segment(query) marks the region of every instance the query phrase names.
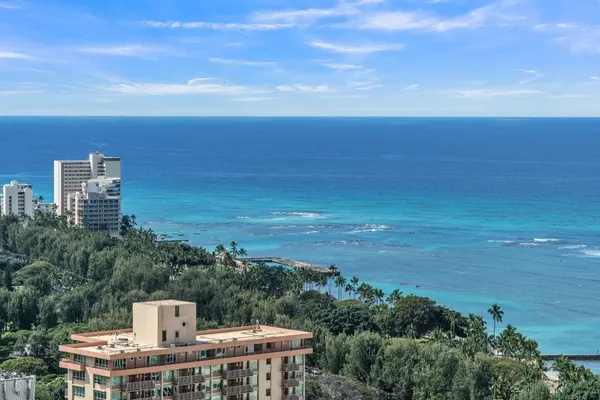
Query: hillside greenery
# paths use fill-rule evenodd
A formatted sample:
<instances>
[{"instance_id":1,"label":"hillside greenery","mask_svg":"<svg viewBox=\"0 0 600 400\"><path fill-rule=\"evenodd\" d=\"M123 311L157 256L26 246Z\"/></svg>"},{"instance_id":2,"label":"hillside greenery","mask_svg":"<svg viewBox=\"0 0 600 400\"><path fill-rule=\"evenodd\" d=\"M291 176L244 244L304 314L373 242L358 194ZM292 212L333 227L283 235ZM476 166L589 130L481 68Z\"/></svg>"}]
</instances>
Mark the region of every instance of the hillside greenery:
<instances>
[{"instance_id":1,"label":"hillside greenery","mask_svg":"<svg viewBox=\"0 0 600 400\"><path fill-rule=\"evenodd\" d=\"M251 264L239 259L247 253L234 242L211 251L181 243L162 243L154 233L137 227L134 217L125 217L119 239L69 226L66 219L49 214L39 214L26 222L13 217L0 217L0 368L38 375L37 398L44 400L62 400L64 396L63 376L58 366L58 344L69 342L73 332L97 331L131 326L131 306L133 302L174 298L197 303L197 329L259 323L312 331L314 354L308 357L308 399L471 400L504 399L543 400L553 398L544 381L544 365L536 342L509 325L501 332L496 332L496 322L502 322L504 314L499 305L492 305L488 311L495 323L491 335L483 318L473 314L464 316L427 298L404 294L398 290L386 294L354 277L346 278L333 266L326 272ZM582 399L599 399L600 382L588 371L560 358L555 364L560 378L557 400Z\"/></svg>"}]
</instances>

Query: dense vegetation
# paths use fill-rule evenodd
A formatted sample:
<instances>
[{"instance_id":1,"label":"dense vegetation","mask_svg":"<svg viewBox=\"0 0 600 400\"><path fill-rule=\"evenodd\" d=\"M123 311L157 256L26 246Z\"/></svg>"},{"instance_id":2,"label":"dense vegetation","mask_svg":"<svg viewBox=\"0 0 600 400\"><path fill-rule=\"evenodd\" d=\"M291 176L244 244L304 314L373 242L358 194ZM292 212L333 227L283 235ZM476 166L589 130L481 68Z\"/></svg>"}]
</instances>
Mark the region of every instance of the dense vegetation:
<instances>
[{"instance_id":1,"label":"dense vegetation","mask_svg":"<svg viewBox=\"0 0 600 400\"><path fill-rule=\"evenodd\" d=\"M307 385L307 397L311 399L375 399L421 400L508 399L539 400L552 398L543 379L544 366L536 342L527 338L510 325L496 336L495 322L503 319L502 309L495 304L488 310L495 323L490 336L484 319L475 315L463 316L428 299L395 291L387 295L356 278L346 279L332 266L327 273L261 265L252 266L237 259L246 253L233 242L228 249L220 245L213 252L179 243L160 243L154 233L135 227L135 218L125 217L120 240L68 226L65 219L47 214L40 214L25 223L13 217L0 218L0 356L0 368L39 375L37 398L45 400L62 400L64 396L63 378L58 368L58 344L68 342L71 333L89 330L103 330L131 326L131 302L172 298L197 302L197 329L248 324L255 322L312 331L314 354L308 358L310 375ZM558 400L583 399L600 399L600 382L586 370L561 359L556 364L560 376Z\"/></svg>"}]
</instances>

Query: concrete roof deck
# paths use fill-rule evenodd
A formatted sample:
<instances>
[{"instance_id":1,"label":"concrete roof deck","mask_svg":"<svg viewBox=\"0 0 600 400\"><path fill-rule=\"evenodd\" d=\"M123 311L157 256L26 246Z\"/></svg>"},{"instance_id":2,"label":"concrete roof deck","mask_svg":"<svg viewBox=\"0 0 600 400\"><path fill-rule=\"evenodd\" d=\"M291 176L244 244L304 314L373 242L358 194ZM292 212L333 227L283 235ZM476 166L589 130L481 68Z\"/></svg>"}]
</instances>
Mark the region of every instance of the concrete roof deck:
<instances>
[{"instance_id":1,"label":"concrete roof deck","mask_svg":"<svg viewBox=\"0 0 600 400\"><path fill-rule=\"evenodd\" d=\"M203 348L210 349L222 347L230 347L258 343L312 338L312 333L261 325L219 329L203 331L198 331L196 335L196 342L169 346L158 346L134 342L132 329L128 329L117 331L82 333L72 335L72 339L82 342L74 345L66 345L73 349L84 349L88 352L107 355L128 354L142 352L153 352L157 350L164 350L168 353L176 349L182 352L189 351L196 351ZM189 347L199 347L193 350Z\"/></svg>"}]
</instances>

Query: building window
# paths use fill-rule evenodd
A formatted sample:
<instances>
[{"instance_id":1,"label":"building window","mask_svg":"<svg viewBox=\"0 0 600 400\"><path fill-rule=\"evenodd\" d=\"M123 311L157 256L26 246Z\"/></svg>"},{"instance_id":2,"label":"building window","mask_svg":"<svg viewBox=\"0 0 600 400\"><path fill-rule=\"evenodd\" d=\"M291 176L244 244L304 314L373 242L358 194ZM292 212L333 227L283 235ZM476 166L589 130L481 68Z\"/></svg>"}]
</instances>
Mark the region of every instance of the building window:
<instances>
[{"instance_id":1,"label":"building window","mask_svg":"<svg viewBox=\"0 0 600 400\"><path fill-rule=\"evenodd\" d=\"M112 377L111 382L111 386L113 389L113 390L121 386L121 377Z\"/></svg>"},{"instance_id":2,"label":"building window","mask_svg":"<svg viewBox=\"0 0 600 400\"><path fill-rule=\"evenodd\" d=\"M76 363L85 364L86 362L86 357L84 356L79 354L75 354L74 356L74 360Z\"/></svg>"},{"instance_id":3,"label":"building window","mask_svg":"<svg viewBox=\"0 0 600 400\"><path fill-rule=\"evenodd\" d=\"M175 339L179 339L179 331L175 331Z\"/></svg>"},{"instance_id":4,"label":"building window","mask_svg":"<svg viewBox=\"0 0 600 400\"><path fill-rule=\"evenodd\" d=\"M266 380L269 381L271 380L271 373L267 373L266 376Z\"/></svg>"},{"instance_id":5,"label":"building window","mask_svg":"<svg viewBox=\"0 0 600 400\"><path fill-rule=\"evenodd\" d=\"M85 381L85 371L73 371L73 379L76 380Z\"/></svg>"},{"instance_id":6,"label":"building window","mask_svg":"<svg viewBox=\"0 0 600 400\"><path fill-rule=\"evenodd\" d=\"M166 363L175 363L175 354L167 354L166 357Z\"/></svg>"},{"instance_id":7,"label":"building window","mask_svg":"<svg viewBox=\"0 0 600 400\"><path fill-rule=\"evenodd\" d=\"M104 359L96 358L95 361L95 366L101 368L108 368L108 360Z\"/></svg>"},{"instance_id":8,"label":"building window","mask_svg":"<svg viewBox=\"0 0 600 400\"><path fill-rule=\"evenodd\" d=\"M106 385L107 379L105 376L98 375L94 375L94 383L104 385Z\"/></svg>"},{"instance_id":9,"label":"building window","mask_svg":"<svg viewBox=\"0 0 600 400\"><path fill-rule=\"evenodd\" d=\"M85 397L85 387L73 386L73 392L74 396L79 397Z\"/></svg>"},{"instance_id":10,"label":"building window","mask_svg":"<svg viewBox=\"0 0 600 400\"><path fill-rule=\"evenodd\" d=\"M178 306L175 306L175 317L179 317L180 315L180 306L176 305Z\"/></svg>"},{"instance_id":11,"label":"building window","mask_svg":"<svg viewBox=\"0 0 600 400\"><path fill-rule=\"evenodd\" d=\"M198 352L198 359L200 360L205 359L207 358L207 354L206 350L203 350Z\"/></svg>"},{"instance_id":12,"label":"building window","mask_svg":"<svg viewBox=\"0 0 600 400\"><path fill-rule=\"evenodd\" d=\"M267 365L271 365L271 360L269 357L267 360L266 358L266 363Z\"/></svg>"},{"instance_id":13,"label":"building window","mask_svg":"<svg viewBox=\"0 0 600 400\"><path fill-rule=\"evenodd\" d=\"M106 392L104 391L94 390L94 400L106 400Z\"/></svg>"},{"instance_id":14,"label":"building window","mask_svg":"<svg viewBox=\"0 0 600 400\"><path fill-rule=\"evenodd\" d=\"M267 397L271 396L271 389L266 389L266 396L269 396Z\"/></svg>"},{"instance_id":15,"label":"building window","mask_svg":"<svg viewBox=\"0 0 600 400\"><path fill-rule=\"evenodd\" d=\"M168 331L164 330L162 332L162 340L163 342L167 341L167 332Z\"/></svg>"},{"instance_id":16,"label":"building window","mask_svg":"<svg viewBox=\"0 0 600 400\"><path fill-rule=\"evenodd\" d=\"M117 360L113 360L113 368L116 369L124 369L126 365L126 359L115 359Z\"/></svg>"}]
</instances>

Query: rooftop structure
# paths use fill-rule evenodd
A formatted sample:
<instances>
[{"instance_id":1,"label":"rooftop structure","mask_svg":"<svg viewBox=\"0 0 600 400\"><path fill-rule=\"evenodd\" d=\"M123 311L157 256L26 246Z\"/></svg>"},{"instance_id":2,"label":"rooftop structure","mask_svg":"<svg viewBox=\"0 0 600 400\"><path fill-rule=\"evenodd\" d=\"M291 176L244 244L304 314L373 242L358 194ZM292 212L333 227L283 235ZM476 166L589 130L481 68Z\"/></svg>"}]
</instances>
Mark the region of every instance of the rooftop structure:
<instances>
[{"instance_id":1,"label":"rooftop structure","mask_svg":"<svg viewBox=\"0 0 600 400\"><path fill-rule=\"evenodd\" d=\"M118 400L148 400L152 399L197 400L208 398L212 400L233 399L299 400L304 398L304 370L305 356L312 353L312 349L306 341L312 338L312 333L287 329L257 325L201 331L195 331L196 313L196 303L167 300L163 301L137 303L133 304L133 328L113 331L73 334L72 339L81 343L60 346L60 350L70 355L59 363L61 367L68 369L68 399L73 400L79 398L93 400L108 398Z\"/></svg>"},{"instance_id":2,"label":"rooftop structure","mask_svg":"<svg viewBox=\"0 0 600 400\"><path fill-rule=\"evenodd\" d=\"M0 370L0 400L35 400L35 386L36 380L35 376L30 376L14 372Z\"/></svg>"}]
</instances>

